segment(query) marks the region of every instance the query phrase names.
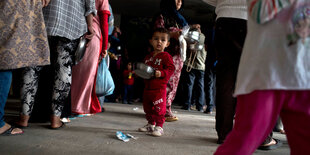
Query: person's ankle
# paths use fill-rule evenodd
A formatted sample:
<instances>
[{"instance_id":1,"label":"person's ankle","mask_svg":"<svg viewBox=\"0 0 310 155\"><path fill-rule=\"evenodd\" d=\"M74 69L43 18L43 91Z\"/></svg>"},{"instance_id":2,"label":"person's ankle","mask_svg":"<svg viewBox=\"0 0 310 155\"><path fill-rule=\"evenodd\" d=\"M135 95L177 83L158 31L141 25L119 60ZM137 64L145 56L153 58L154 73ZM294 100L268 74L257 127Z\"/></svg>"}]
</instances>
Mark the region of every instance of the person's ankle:
<instances>
[{"instance_id":1,"label":"person's ankle","mask_svg":"<svg viewBox=\"0 0 310 155\"><path fill-rule=\"evenodd\" d=\"M61 124L60 116L52 115L51 118L51 127L53 128L57 128L57 127L61 126L62 122Z\"/></svg>"},{"instance_id":2,"label":"person's ankle","mask_svg":"<svg viewBox=\"0 0 310 155\"><path fill-rule=\"evenodd\" d=\"M30 118L30 116L28 115L20 114L20 117L18 118L20 118L18 122L15 123L17 124L24 127L28 126L28 122Z\"/></svg>"},{"instance_id":3,"label":"person's ankle","mask_svg":"<svg viewBox=\"0 0 310 155\"><path fill-rule=\"evenodd\" d=\"M12 125L10 125L6 123L5 123L3 127L0 128L0 133L2 133L9 129L11 126Z\"/></svg>"}]
</instances>

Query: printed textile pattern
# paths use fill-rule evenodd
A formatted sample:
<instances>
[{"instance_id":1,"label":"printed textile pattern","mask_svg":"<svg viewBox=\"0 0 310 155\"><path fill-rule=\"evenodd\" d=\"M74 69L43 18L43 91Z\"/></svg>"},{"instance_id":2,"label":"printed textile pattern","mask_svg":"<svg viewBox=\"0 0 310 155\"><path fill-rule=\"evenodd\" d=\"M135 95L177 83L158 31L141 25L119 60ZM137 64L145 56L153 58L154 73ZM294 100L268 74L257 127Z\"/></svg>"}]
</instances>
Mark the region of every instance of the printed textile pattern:
<instances>
[{"instance_id":1,"label":"printed textile pattern","mask_svg":"<svg viewBox=\"0 0 310 155\"><path fill-rule=\"evenodd\" d=\"M22 109L21 113L24 115L31 115L35 101L35 97L37 93L38 88L38 84L39 80L40 72L42 69L42 67L28 67L24 69L22 74L23 76L22 86L21 91L21 97Z\"/></svg>"},{"instance_id":2,"label":"printed textile pattern","mask_svg":"<svg viewBox=\"0 0 310 155\"><path fill-rule=\"evenodd\" d=\"M53 39L49 39L54 43L57 43L55 51L51 50L52 65L53 65L55 73L55 79L53 88L52 105L52 110L54 115L59 116L60 116L66 100L69 96L70 89L71 85L71 79L72 75L71 73L73 54L74 54L78 44L78 40L73 40L73 41L61 38L62 39L58 39L58 37L50 37Z\"/></svg>"},{"instance_id":3,"label":"printed textile pattern","mask_svg":"<svg viewBox=\"0 0 310 155\"><path fill-rule=\"evenodd\" d=\"M167 85L167 109L166 116L172 116L171 108L170 108L173 100L174 100L176 93L180 77L181 71L182 71L183 63L182 59L181 59L180 55L176 55L172 57L175 67L175 71L170 78Z\"/></svg>"},{"instance_id":4,"label":"printed textile pattern","mask_svg":"<svg viewBox=\"0 0 310 155\"><path fill-rule=\"evenodd\" d=\"M44 19L42 13L42 6L40 0L27 1L13 0L6 0L0 2L0 65L0 70L16 69L24 67L40 65L46 65L50 63L49 58L49 50L48 46L47 35L45 29Z\"/></svg>"}]
</instances>

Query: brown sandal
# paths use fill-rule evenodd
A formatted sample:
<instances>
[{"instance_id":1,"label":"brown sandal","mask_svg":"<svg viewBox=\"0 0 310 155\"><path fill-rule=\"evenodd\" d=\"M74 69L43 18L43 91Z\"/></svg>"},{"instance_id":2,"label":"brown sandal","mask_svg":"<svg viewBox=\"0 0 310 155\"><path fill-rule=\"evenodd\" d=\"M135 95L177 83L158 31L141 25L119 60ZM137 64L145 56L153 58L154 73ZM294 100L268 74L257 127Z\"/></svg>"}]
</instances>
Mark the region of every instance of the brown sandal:
<instances>
[{"instance_id":1,"label":"brown sandal","mask_svg":"<svg viewBox=\"0 0 310 155\"><path fill-rule=\"evenodd\" d=\"M179 120L178 119L178 117L174 116L167 116L169 117L165 117L165 121L167 122L171 122Z\"/></svg>"}]
</instances>

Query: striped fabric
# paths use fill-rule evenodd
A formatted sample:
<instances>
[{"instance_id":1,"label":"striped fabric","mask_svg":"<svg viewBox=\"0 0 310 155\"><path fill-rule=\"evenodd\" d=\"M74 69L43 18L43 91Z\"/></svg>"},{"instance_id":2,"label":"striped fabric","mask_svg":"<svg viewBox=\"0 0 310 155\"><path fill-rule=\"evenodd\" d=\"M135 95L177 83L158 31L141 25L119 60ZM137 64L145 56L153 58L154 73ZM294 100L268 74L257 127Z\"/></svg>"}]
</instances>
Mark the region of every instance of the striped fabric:
<instances>
[{"instance_id":1,"label":"striped fabric","mask_svg":"<svg viewBox=\"0 0 310 155\"><path fill-rule=\"evenodd\" d=\"M267 22L275 17L277 13L281 11L284 8L290 5L290 1L288 0L248 0L249 5L249 16L253 18L257 23L261 24Z\"/></svg>"}]
</instances>

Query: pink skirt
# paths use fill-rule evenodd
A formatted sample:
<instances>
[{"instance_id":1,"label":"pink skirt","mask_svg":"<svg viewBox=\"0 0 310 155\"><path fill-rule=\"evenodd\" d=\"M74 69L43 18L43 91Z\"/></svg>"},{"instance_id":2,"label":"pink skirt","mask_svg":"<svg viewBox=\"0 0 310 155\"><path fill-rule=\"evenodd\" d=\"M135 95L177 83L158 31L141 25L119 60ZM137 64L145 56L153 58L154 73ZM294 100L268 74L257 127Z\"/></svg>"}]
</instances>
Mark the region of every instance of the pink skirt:
<instances>
[{"instance_id":1,"label":"pink skirt","mask_svg":"<svg viewBox=\"0 0 310 155\"><path fill-rule=\"evenodd\" d=\"M100 112L101 110L100 104L95 92L95 87L97 70L98 66L98 61L101 49L101 41L97 35L95 35L90 42L89 42L82 60L76 65L72 69L72 74L71 97L71 107L73 113L82 114L87 114Z\"/></svg>"}]
</instances>

